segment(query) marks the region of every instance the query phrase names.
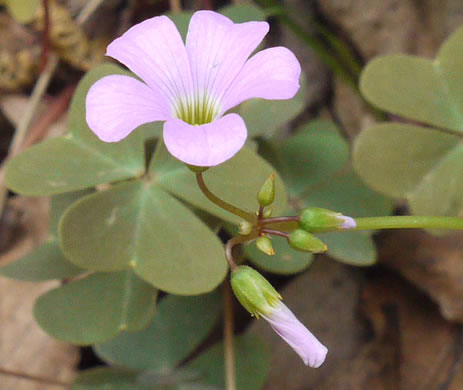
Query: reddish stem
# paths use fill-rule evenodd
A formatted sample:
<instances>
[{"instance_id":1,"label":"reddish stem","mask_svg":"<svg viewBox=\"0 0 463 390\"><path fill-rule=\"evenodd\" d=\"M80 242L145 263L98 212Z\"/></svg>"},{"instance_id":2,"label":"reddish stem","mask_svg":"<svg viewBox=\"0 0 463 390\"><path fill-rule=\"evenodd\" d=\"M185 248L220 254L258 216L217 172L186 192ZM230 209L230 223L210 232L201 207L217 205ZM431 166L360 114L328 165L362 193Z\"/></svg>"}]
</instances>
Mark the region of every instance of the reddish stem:
<instances>
[{"instance_id":1,"label":"reddish stem","mask_svg":"<svg viewBox=\"0 0 463 390\"><path fill-rule=\"evenodd\" d=\"M44 11L44 28L42 36L42 52L40 64L40 69L42 72L48 61L48 56L50 49L50 23L49 0L42 0L42 4Z\"/></svg>"},{"instance_id":2,"label":"reddish stem","mask_svg":"<svg viewBox=\"0 0 463 390\"><path fill-rule=\"evenodd\" d=\"M289 234L285 232L283 232L276 230L263 228L261 231L263 233L267 234L274 235L286 238L287 239L289 238Z\"/></svg>"}]
</instances>

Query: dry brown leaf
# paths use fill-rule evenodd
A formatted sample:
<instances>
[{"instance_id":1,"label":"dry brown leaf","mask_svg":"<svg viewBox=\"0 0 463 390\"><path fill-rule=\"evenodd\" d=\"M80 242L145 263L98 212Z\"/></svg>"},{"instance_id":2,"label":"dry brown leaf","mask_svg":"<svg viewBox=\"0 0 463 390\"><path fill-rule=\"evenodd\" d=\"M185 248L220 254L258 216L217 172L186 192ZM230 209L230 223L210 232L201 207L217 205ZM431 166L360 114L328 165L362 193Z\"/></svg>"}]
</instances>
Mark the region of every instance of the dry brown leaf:
<instances>
[{"instance_id":1,"label":"dry brown leaf","mask_svg":"<svg viewBox=\"0 0 463 390\"><path fill-rule=\"evenodd\" d=\"M384 234L381 244L382 250L381 262L389 267L395 269L425 292L439 304L442 313L445 318L463 323L463 233L456 233L440 237L431 235L423 231L402 230Z\"/></svg>"},{"instance_id":2,"label":"dry brown leaf","mask_svg":"<svg viewBox=\"0 0 463 390\"><path fill-rule=\"evenodd\" d=\"M46 240L48 236L48 220L49 200L46 198L18 197L8 199L3 219L0 222L0 231L6 232L0 236L0 265L4 265L23 256Z\"/></svg>"},{"instance_id":3,"label":"dry brown leaf","mask_svg":"<svg viewBox=\"0 0 463 390\"><path fill-rule=\"evenodd\" d=\"M21 282L0 278L0 369L19 372L69 383L73 375L78 356L77 348L54 340L43 332L35 322L32 312L33 304L36 298L51 288L56 287L59 282L36 283ZM45 240L48 235L48 200L44 198L33 198L19 197L8 201L5 216L2 221L3 232L12 232L7 241L2 233L1 238L4 250L0 253L0 264L4 265L21 257ZM64 388L31 380L16 378L0 372L1 390L50 390Z\"/></svg>"}]
</instances>

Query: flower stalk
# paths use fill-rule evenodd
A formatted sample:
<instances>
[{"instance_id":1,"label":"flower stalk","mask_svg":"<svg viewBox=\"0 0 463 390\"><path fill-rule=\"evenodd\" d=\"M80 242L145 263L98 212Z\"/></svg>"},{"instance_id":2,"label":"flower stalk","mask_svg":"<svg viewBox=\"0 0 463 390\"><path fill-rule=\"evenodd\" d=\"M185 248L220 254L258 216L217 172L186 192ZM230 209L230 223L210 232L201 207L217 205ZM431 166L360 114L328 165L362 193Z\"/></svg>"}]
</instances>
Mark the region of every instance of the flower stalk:
<instances>
[{"instance_id":1,"label":"flower stalk","mask_svg":"<svg viewBox=\"0 0 463 390\"><path fill-rule=\"evenodd\" d=\"M357 226L350 230L367 230L390 229L415 228L432 229L463 230L463 218L459 217L420 216L387 216L383 217L371 217L357 218L355 219Z\"/></svg>"},{"instance_id":2,"label":"flower stalk","mask_svg":"<svg viewBox=\"0 0 463 390\"><path fill-rule=\"evenodd\" d=\"M247 221L253 224L255 221L255 217L251 214L237 207L232 205L225 201L219 198L210 191L207 186L205 182L201 171L200 173L196 173L196 180L199 187L202 192L211 202L215 204L219 207Z\"/></svg>"},{"instance_id":3,"label":"flower stalk","mask_svg":"<svg viewBox=\"0 0 463 390\"><path fill-rule=\"evenodd\" d=\"M224 281L224 308L225 306L224 315L224 348L225 370L225 381L227 390L236 390L236 372L235 361L234 338L234 318L231 286L228 281Z\"/></svg>"}]
</instances>

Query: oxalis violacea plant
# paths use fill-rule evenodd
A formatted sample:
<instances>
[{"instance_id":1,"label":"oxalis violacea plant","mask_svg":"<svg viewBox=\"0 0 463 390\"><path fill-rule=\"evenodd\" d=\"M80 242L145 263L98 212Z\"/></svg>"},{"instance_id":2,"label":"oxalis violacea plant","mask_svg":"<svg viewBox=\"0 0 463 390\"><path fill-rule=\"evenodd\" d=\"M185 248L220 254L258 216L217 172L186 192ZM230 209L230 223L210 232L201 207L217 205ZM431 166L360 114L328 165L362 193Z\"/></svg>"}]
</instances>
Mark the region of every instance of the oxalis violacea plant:
<instances>
[{"instance_id":1,"label":"oxalis violacea plant","mask_svg":"<svg viewBox=\"0 0 463 390\"><path fill-rule=\"evenodd\" d=\"M154 17L134 26L108 46L106 54L127 67L133 74L111 65L106 65L104 77L98 77L82 98L77 91L70 113L70 135L42 143L11 160L6 173L7 184L14 190L30 195L53 195L52 208L61 218L55 216L46 253L51 249L63 257L54 278L73 278L88 270L93 274L63 287L72 296L79 283L111 289L128 290L127 296L101 297L104 306L126 302L114 310L118 323L102 322L87 333L80 328L71 335L43 309L59 302L58 294L52 293L39 298L35 311L36 317L42 327L60 339L84 345L110 340L122 330L138 331L146 326L154 312L153 306L158 289L176 295L197 295L211 291L221 282L229 270L230 285L237 299L252 316L264 318L293 349L307 366L317 368L323 364L328 350L296 317L282 301L282 297L259 272L234 257L233 247L249 243L268 256L279 256L278 250L274 251L274 237L284 237L290 250L314 254L329 250L319 233L338 233L404 228L463 229L463 218L454 217L420 216L379 216L355 218L324 207L301 207L296 215L278 215L277 199L285 191L278 174L267 172L265 177L241 182L242 177L233 177L234 183L224 184L227 178L214 177L215 172L235 160L227 172L252 176L257 165L268 172L268 166L244 145L249 135L246 124L236 107L250 99L292 100L300 88L301 68L296 56L287 48L275 47L253 53L267 34L270 25L264 21L235 23L226 16L210 11L197 11L191 18L185 43L172 20L166 16ZM223 219L228 214L238 218L238 234L226 243L223 257L221 243L197 216L177 201L175 197ZM220 190L247 191L249 182L255 187L255 210L218 194ZM227 389L234 389L233 343L225 341ZM147 145L156 126L151 122L165 122L154 153ZM160 302L166 307L183 308L174 298ZM117 350L100 344L97 349L101 355L110 354ZM57 158L63 164L54 171L46 170ZM37 166L48 175L45 180L35 174ZM187 356L188 351L169 362L175 365ZM246 167L236 168L236 159L244 161ZM127 308L135 302L136 309L127 314ZM140 363L137 369L153 368ZM213 177L215 185L209 186L208 179ZM109 188L93 188L110 183ZM61 319L66 316L61 312L56 315Z\"/></svg>"},{"instance_id":2,"label":"oxalis violacea plant","mask_svg":"<svg viewBox=\"0 0 463 390\"><path fill-rule=\"evenodd\" d=\"M103 142L118 142L143 123L164 121L163 140L168 150L174 157L188 165L196 176L197 184L207 198L221 208L244 219L239 228L241 235L231 239L226 246L226 256L231 272L231 284L236 297L252 315L266 319L272 327L300 356L306 365L318 368L325 359L327 348L318 341L281 301L281 296L261 274L247 266L237 266L232 255L233 246L254 240L258 248L268 255L275 255L269 236L284 236L293 250L320 253L327 250L327 246L313 234L319 232L414 227L463 229L462 218L419 217L381 217L356 219L322 208L306 208L297 216L271 217L267 207L273 203L275 195L275 176L270 176L256 197L260 206L256 214L248 212L226 202L209 191L202 174L205 170L220 164L234 156L244 145L247 135L246 125L239 115L225 112L250 98L277 99L290 99L298 92L301 66L292 52L282 47L266 49L250 56L270 29L267 22L251 22L236 24L226 17L211 11L197 11L191 19L185 45L172 20L164 16L152 18L133 27L108 46L107 54L128 67L141 81L125 76L107 76L95 83L88 93L86 104L87 124ZM290 231L278 230L280 224L294 224Z\"/></svg>"}]
</instances>

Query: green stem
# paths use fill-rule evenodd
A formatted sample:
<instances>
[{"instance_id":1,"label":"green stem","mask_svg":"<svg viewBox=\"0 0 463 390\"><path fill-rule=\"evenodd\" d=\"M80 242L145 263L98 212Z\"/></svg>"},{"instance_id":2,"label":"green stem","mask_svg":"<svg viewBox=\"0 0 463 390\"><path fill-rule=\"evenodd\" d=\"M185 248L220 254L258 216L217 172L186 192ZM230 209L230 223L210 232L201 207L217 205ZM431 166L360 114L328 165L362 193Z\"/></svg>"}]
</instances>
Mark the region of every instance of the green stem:
<instances>
[{"instance_id":1,"label":"green stem","mask_svg":"<svg viewBox=\"0 0 463 390\"><path fill-rule=\"evenodd\" d=\"M205 184L204 179L202 173L196 173L196 177L197 183L199 187L202 192L208 199L219 207L253 224L255 223L256 217L250 213L246 212L246 211L234 206L219 198L210 191Z\"/></svg>"},{"instance_id":2,"label":"green stem","mask_svg":"<svg viewBox=\"0 0 463 390\"><path fill-rule=\"evenodd\" d=\"M261 218L258 222L259 225L269 225L285 223L296 222L298 223L300 221L300 217L298 216L282 216L280 217L274 217L262 219Z\"/></svg>"},{"instance_id":3,"label":"green stem","mask_svg":"<svg viewBox=\"0 0 463 390\"><path fill-rule=\"evenodd\" d=\"M266 234L279 236L288 239L289 237L289 233L272 229L263 228L261 231L262 233L266 233Z\"/></svg>"},{"instance_id":4,"label":"green stem","mask_svg":"<svg viewBox=\"0 0 463 390\"><path fill-rule=\"evenodd\" d=\"M226 281L224 285L224 323L224 349L225 371L226 390L236 390L236 369L235 362L234 339L234 323L232 291L229 281Z\"/></svg>"},{"instance_id":5,"label":"green stem","mask_svg":"<svg viewBox=\"0 0 463 390\"><path fill-rule=\"evenodd\" d=\"M249 235L243 236L236 236L229 240L226 245L225 248L225 255L226 259L229 264L231 270L233 271L237 266L233 258L233 253L232 255L233 247L236 245L244 243L248 241L250 241L258 237L258 235L256 231L252 231Z\"/></svg>"},{"instance_id":6,"label":"green stem","mask_svg":"<svg viewBox=\"0 0 463 390\"><path fill-rule=\"evenodd\" d=\"M376 217L356 218L357 227L346 231L359 230L397 229L406 228L440 229L463 230L463 218L455 217L423 216L389 216L387 217Z\"/></svg>"}]
</instances>

